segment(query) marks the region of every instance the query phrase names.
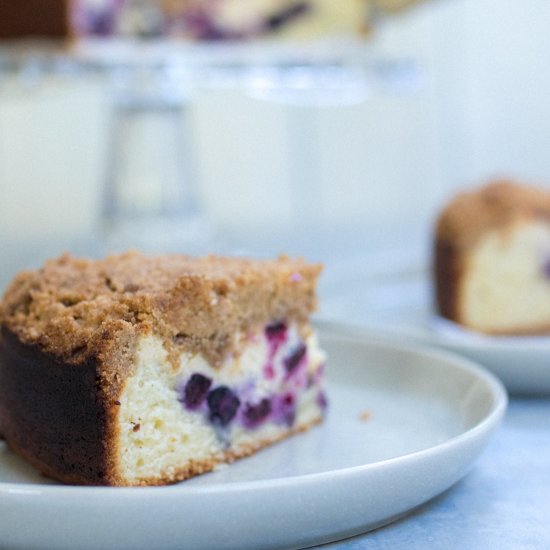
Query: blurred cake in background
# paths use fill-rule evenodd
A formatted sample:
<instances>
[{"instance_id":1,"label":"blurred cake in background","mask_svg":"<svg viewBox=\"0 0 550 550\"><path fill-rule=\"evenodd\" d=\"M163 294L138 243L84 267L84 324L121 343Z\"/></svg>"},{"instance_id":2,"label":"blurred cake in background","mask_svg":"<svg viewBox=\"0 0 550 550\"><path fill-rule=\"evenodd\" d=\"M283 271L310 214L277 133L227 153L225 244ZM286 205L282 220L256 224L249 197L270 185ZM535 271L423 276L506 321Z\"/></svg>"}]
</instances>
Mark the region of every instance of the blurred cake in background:
<instances>
[{"instance_id":1,"label":"blurred cake in background","mask_svg":"<svg viewBox=\"0 0 550 550\"><path fill-rule=\"evenodd\" d=\"M420 0L25 0L0 2L0 39L36 38L95 37L161 37L178 38L194 41L244 40L266 37L283 37L293 39L307 39L330 35L345 35L360 36L366 34L376 13L397 11Z\"/></svg>"},{"instance_id":2,"label":"blurred cake in background","mask_svg":"<svg viewBox=\"0 0 550 550\"><path fill-rule=\"evenodd\" d=\"M64 0L25 0L21 1L5 0L0 2L0 39L11 39L37 37L44 38L58 38L68 35L69 31L68 3Z\"/></svg>"},{"instance_id":3,"label":"blurred cake in background","mask_svg":"<svg viewBox=\"0 0 550 550\"><path fill-rule=\"evenodd\" d=\"M439 315L474 331L491 334L533 334L550 333L550 193L548 189L507 181L496 181L482 187L458 194L441 212L436 226L434 268L436 305Z\"/></svg>"}]
</instances>

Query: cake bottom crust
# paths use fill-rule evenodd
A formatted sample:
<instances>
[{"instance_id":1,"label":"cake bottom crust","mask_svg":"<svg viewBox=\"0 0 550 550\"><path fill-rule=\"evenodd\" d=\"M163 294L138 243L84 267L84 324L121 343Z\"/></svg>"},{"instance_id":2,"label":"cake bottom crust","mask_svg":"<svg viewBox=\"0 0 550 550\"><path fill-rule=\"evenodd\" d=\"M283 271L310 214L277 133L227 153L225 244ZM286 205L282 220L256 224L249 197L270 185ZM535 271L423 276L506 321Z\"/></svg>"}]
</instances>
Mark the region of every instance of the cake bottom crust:
<instances>
[{"instance_id":1,"label":"cake bottom crust","mask_svg":"<svg viewBox=\"0 0 550 550\"><path fill-rule=\"evenodd\" d=\"M171 476L162 476L133 481L130 485L125 479L115 479L115 484L127 486L161 486L180 482L195 476L213 471L216 467L225 464L230 464L238 460L252 455L259 451L294 435L304 432L321 423L323 419L321 413L319 416L289 429L275 437L260 439L256 442L250 442L217 454L209 459L198 461L190 461L184 468L176 469ZM87 478L78 474L70 474L66 472L61 472L53 469L39 460L33 455L28 453L25 449L14 444L7 440L8 447L15 453L26 460L45 476L67 484L76 485L95 485Z\"/></svg>"}]
</instances>

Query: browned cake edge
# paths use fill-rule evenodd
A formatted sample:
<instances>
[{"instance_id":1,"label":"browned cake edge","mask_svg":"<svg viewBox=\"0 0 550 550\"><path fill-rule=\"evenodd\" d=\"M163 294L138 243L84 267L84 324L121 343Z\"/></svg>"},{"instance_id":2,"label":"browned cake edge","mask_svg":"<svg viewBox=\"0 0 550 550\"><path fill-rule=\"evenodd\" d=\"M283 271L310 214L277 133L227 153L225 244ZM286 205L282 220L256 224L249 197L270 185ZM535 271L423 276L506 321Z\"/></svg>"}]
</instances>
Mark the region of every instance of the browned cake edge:
<instances>
[{"instance_id":1,"label":"browned cake edge","mask_svg":"<svg viewBox=\"0 0 550 550\"><path fill-rule=\"evenodd\" d=\"M62 39L70 37L71 33L69 0L5 0L0 3L0 40L9 40L35 38Z\"/></svg>"},{"instance_id":2,"label":"browned cake edge","mask_svg":"<svg viewBox=\"0 0 550 550\"><path fill-rule=\"evenodd\" d=\"M71 483L84 482L101 485L110 483L113 479L113 464L109 458L108 445L113 436L112 430L115 423L117 393L121 390L116 382L108 387L102 383L97 359L91 358L78 365L69 365L56 358L44 353L38 346L21 343L15 334L3 327L0 342L0 355L2 363L0 370L0 385L2 392L0 403L0 424L9 447L28 460L44 473ZM63 435L59 431L59 426L63 426Z\"/></svg>"},{"instance_id":3,"label":"browned cake edge","mask_svg":"<svg viewBox=\"0 0 550 550\"><path fill-rule=\"evenodd\" d=\"M442 317L460 323L459 303L460 283L463 271L463 265L462 250L453 243L442 239L436 239L434 249L433 273L435 304L436 311Z\"/></svg>"}]
</instances>

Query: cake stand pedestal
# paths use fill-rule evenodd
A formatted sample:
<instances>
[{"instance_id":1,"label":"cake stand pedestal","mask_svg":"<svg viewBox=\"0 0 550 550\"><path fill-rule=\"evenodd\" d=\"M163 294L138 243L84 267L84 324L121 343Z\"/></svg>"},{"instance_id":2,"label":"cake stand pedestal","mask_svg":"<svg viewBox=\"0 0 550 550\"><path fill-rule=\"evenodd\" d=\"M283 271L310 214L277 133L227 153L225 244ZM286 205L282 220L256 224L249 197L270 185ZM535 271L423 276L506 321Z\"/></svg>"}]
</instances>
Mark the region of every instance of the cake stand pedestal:
<instances>
[{"instance_id":1,"label":"cake stand pedestal","mask_svg":"<svg viewBox=\"0 0 550 550\"><path fill-rule=\"evenodd\" d=\"M412 62L379 59L363 41L324 41L318 44L188 45L166 42L100 40L64 47L42 44L21 44L0 49L0 70L16 72L27 82L39 82L42 76L61 73L76 78L90 74L99 75L105 84L112 110L111 125L106 151L100 222L104 247L110 252L136 247L151 252L179 251L195 254L209 251L230 250L233 246L213 234L200 200L199 176L193 153L193 132L189 113L195 96L208 89L233 88L261 100L285 105L293 229L305 230L314 235L321 220L320 155L316 125L319 109L336 108L364 101L372 94L405 93L418 86L418 74ZM162 140L151 139L161 134Z\"/></svg>"}]
</instances>

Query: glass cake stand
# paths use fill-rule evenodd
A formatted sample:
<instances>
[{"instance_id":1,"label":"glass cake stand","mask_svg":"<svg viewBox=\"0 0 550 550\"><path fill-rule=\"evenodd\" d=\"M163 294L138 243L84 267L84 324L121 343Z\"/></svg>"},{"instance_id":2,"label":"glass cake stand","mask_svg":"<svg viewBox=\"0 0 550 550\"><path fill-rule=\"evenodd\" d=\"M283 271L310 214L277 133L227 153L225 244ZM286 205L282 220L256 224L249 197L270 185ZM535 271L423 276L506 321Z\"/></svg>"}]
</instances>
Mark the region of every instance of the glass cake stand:
<instances>
[{"instance_id":1,"label":"glass cake stand","mask_svg":"<svg viewBox=\"0 0 550 550\"><path fill-rule=\"evenodd\" d=\"M199 180L193 150L193 132L189 112L197 95L208 89L233 88L260 100L285 104L293 211L297 226L311 228L317 222L320 198L319 152L315 128L317 110L344 106L365 101L371 94L408 93L419 86L419 73L412 61L381 58L362 40L324 40L316 43L188 44L158 40L154 41L104 39L83 41L68 45L28 42L0 47L0 75L14 73L27 85L36 85L45 75L58 74L74 79L88 75L99 75L108 93L112 114L106 156L100 218L104 248L112 252L134 247L153 252L185 251L192 254L222 249L229 245L213 232L201 204ZM150 135L163 135L162 143L152 139Z\"/></svg>"}]
</instances>

